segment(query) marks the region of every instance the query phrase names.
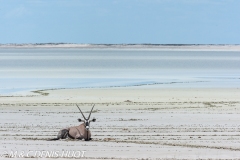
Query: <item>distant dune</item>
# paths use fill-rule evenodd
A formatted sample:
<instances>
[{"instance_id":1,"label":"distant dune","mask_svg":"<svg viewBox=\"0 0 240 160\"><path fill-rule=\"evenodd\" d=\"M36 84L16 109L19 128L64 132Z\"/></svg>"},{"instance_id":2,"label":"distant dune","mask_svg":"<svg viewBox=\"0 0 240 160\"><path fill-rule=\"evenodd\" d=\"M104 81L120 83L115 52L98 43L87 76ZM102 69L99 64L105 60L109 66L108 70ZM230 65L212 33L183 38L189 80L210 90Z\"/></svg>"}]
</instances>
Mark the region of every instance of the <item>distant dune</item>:
<instances>
[{"instance_id":1,"label":"distant dune","mask_svg":"<svg viewBox=\"0 0 240 160\"><path fill-rule=\"evenodd\" d=\"M229 45L225 44L175 44L84 44L64 43L37 43L33 44L0 44L0 48L84 48L88 49L92 48L115 49L113 48L122 49L149 49L168 50L193 50L208 51L208 50L215 51L213 50L220 51L240 51L240 44Z\"/></svg>"}]
</instances>

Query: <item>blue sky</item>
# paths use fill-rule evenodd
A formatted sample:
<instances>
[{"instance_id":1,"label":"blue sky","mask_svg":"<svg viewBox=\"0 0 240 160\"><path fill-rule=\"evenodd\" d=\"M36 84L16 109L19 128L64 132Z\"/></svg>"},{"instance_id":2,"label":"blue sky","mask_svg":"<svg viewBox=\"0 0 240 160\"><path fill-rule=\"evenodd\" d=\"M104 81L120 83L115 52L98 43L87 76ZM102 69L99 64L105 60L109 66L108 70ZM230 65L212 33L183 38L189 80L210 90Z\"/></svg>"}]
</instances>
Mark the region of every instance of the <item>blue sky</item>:
<instances>
[{"instance_id":1,"label":"blue sky","mask_svg":"<svg viewBox=\"0 0 240 160\"><path fill-rule=\"evenodd\" d=\"M60 42L69 43L95 43L99 44L106 43L116 44L121 43L142 43L165 44L240 44L240 0L0 0L0 43L47 43L51 42L56 43Z\"/></svg>"}]
</instances>

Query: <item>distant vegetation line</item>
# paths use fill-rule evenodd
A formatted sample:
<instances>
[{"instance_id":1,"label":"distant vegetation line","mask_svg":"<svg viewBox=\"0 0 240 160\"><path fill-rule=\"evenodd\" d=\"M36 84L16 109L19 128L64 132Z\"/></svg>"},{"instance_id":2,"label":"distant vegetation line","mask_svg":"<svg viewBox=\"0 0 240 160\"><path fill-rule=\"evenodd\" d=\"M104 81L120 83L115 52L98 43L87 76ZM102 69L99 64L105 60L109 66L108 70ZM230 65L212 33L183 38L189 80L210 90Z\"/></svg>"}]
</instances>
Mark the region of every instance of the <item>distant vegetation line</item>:
<instances>
[{"instance_id":1,"label":"distant vegetation line","mask_svg":"<svg viewBox=\"0 0 240 160\"><path fill-rule=\"evenodd\" d=\"M99 44L95 43L97 44L91 43L65 43L62 42L58 43L11 43L1 44L0 42L0 45L13 45L17 46L32 45L84 45L101 46L132 46L136 45L153 46L201 46L208 45L217 46L222 45L220 46L225 45L240 45L240 44L160 44L144 43L130 43L114 44Z\"/></svg>"}]
</instances>

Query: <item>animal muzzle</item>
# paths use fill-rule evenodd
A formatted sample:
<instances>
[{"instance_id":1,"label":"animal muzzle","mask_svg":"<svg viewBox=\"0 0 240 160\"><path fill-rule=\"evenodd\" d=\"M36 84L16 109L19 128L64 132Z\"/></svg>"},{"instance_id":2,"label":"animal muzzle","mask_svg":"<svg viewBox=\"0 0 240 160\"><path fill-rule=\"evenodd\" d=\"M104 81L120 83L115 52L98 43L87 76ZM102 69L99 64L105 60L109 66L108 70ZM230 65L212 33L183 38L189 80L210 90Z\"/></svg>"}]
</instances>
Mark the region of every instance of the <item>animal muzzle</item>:
<instances>
[{"instance_id":1,"label":"animal muzzle","mask_svg":"<svg viewBox=\"0 0 240 160\"><path fill-rule=\"evenodd\" d=\"M86 126L86 130L89 130L89 126Z\"/></svg>"}]
</instances>

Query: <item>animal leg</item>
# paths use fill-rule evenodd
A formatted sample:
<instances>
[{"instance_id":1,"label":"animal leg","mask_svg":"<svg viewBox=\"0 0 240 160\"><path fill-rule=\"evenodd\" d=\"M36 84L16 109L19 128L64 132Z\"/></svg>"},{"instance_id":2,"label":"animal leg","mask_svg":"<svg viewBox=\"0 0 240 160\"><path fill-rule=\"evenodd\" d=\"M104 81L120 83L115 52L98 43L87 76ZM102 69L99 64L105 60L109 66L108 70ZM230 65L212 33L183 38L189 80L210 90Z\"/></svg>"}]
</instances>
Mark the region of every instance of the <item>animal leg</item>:
<instances>
[{"instance_id":1,"label":"animal leg","mask_svg":"<svg viewBox=\"0 0 240 160\"><path fill-rule=\"evenodd\" d=\"M85 141L89 141L93 139L91 138L87 138L89 139L85 139Z\"/></svg>"},{"instance_id":2,"label":"animal leg","mask_svg":"<svg viewBox=\"0 0 240 160\"><path fill-rule=\"evenodd\" d=\"M57 137L58 138L49 139L50 141L53 140L66 139L68 135L69 130L67 129L63 129L59 131Z\"/></svg>"},{"instance_id":3,"label":"animal leg","mask_svg":"<svg viewBox=\"0 0 240 160\"><path fill-rule=\"evenodd\" d=\"M84 140L83 139L82 137L80 137L76 139L80 140Z\"/></svg>"},{"instance_id":4,"label":"animal leg","mask_svg":"<svg viewBox=\"0 0 240 160\"><path fill-rule=\"evenodd\" d=\"M69 130L65 129L64 129L59 132L61 132L58 136L58 138L62 139L66 139L68 135Z\"/></svg>"}]
</instances>

